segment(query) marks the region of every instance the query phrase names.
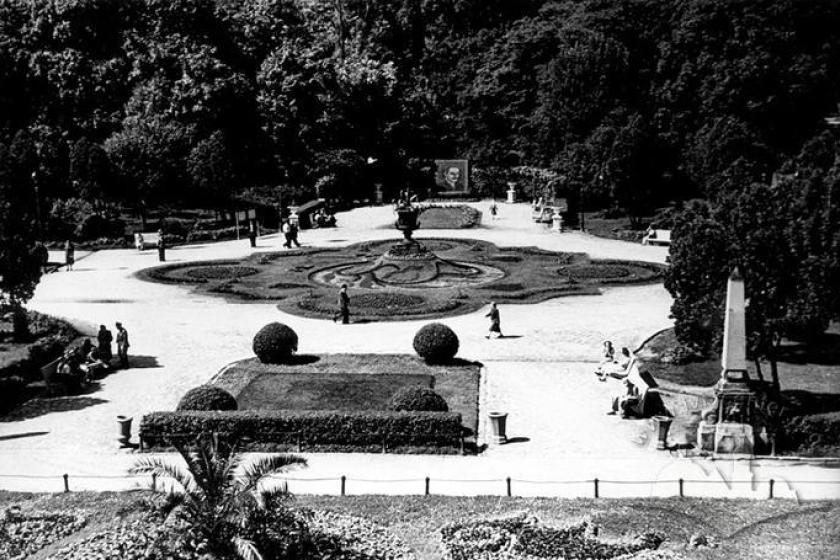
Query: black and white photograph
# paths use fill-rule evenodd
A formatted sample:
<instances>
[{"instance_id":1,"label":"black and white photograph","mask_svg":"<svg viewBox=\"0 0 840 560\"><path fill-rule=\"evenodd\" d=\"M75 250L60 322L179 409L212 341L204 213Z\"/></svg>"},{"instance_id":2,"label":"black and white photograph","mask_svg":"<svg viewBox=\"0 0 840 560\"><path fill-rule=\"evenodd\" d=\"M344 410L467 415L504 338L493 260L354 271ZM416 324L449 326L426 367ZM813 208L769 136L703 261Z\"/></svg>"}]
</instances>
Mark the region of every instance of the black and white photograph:
<instances>
[{"instance_id":1,"label":"black and white photograph","mask_svg":"<svg viewBox=\"0 0 840 560\"><path fill-rule=\"evenodd\" d=\"M834 560L840 557L840 0L0 0L0 560Z\"/></svg>"}]
</instances>

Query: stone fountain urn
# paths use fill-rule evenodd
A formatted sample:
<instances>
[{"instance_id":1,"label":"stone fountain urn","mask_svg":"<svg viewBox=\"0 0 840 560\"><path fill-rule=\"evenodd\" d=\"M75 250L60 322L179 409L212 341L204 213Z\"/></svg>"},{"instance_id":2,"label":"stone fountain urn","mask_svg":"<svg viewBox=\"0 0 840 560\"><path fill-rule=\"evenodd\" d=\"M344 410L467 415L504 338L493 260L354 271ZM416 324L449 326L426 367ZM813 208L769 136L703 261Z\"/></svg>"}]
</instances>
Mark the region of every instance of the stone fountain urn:
<instances>
[{"instance_id":1,"label":"stone fountain urn","mask_svg":"<svg viewBox=\"0 0 840 560\"><path fill-rule=\"evenodd\" d=\"M418 222L419 210L409 204L405 204L397 208L397 220L395 225L403 234L405 239L403 243L416 243L412 238L413 231L417 229L419 225Z\"/></svg>"}]
</instances>

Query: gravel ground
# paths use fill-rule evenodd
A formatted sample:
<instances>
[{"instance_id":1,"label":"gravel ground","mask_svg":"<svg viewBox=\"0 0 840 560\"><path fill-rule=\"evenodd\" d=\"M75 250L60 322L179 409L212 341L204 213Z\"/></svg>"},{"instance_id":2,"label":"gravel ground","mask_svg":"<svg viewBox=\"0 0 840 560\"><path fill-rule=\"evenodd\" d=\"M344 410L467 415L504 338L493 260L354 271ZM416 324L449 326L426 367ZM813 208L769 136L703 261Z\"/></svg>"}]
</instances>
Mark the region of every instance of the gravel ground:
<instances>
[{"instance_id":1,"label":"gravel ground","mask_svg":"<svg viewBox=\"0 0 840 560\"><path fill-rule=\"evenodd\" d=\"M268 321L286 322L300 335L300 353L368 352L373 353L412 353L412 336L425 321L416 321L344 325L287 315L266 303L231 304L222 299L194 294L184 287L145 282L134 277L135 271L158 264L156 251L102 250L78 259L75 271L45 275L29 307L64 318L93 333L97 325L123 322L130 334L132 367L105 377L93 391L47 414L0 423L0 486L17 489L60 490L60 473L72 472L73 486L104 489L125 487L133 483L121 477L135 455L117 448L116 415L129 415L137 421L148 411L173 409L183 392L208 380L227 363L250 356L252 335ZM610 288L603 295L560 298L534 305L501 305L503 339L486 340L486 310L442 320L460 334L460 357L483 362L487 366L479 414L501 407L510 414L509 426L516 443L489 450L478 457L403 457L372 455L313 455L308 477L341 473L364 480L374 471L382 478L404 478L407 472L449 479L490 477L519 472L556 479L560 464L564 475L591 478L593 470L627 476L625 460L637 461L636 472L661 473L673 459L650 451L637 442L640 422L625 422L604 415L609 391L591 375L602 341L609 338L618 346L635 347L652 333L673 324L669 318L670 296L661 285ZM419 230L417 237L476 237L504 246L538 246L544 249L587 252L591 257L665 262L667 249L598 238L577 232L558 234L530 221L528 204L501 205L499 219L487 220L489 201L475 204L485 215L484 226L469 230ZM397 238L397 231L383 228L395 219L389 207L368 207L338 215L339 228L302 231L303 245L338 246L369 239ZM246 240L176 247L167 251L168 263L241 257L252 252ZM280 250L282 240L275 235L260 238L256 251ZM483 486L440 485L445 493L481 493ZM301 485L300 491L333 492L331 488ZM7 476L14 474L51 476L41 481ZM687 462L685 472L697 473L699 468ZM412 492L396 485L394 493ZM87 478L83 476L104 475L115 478Z\"/></svg>"}]
</instances>

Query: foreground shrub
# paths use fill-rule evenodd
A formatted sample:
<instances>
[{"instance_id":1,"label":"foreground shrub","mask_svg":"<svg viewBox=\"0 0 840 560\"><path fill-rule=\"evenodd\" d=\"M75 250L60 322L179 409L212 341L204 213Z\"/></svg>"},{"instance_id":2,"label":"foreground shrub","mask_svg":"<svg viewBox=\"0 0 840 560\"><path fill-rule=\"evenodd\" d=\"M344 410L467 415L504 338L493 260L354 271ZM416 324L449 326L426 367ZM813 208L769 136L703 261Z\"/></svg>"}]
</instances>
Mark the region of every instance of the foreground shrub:
<instances>
[{"instance_id":1,"label":"foreground shrub","mask_svg":"<svg viewBox=\"0 0 840 560\"><path fill-rule=\"evenodd\" d=\"M85 518L71 514L48 512L37 512L31 511L24 513L9 507L2 513L3 517L0 523L0 558L7 559L21 559L28 558L40 550L77 532L85 526L86 522Z\"/></svg>"},{"instance_id":2,"label":"foreground shrub","mask_svg":"<svg viewBox=\"0 0 840 560\"><path fill-rule=\"evenodd\" d=\"M806 456L840 456L840 412L829 412L825 413L786 418L783 422L780 443L781 450L787 453Z\"/></svg>"},{"instance_id":3,"label":"foreground shrub","mask_svg":"<svg viewBox=\"0 0 840 560\"><path fill-rule=\"evenodd\" d=\"M202 433L219 433L252 440L256 447L271 448L294 446L330 446L363 451L374 449L402 447L426 447L460 449L463 432L461 414L449 412L338 411L250 410L225 412L183 411L150 413L143 417L140 427L141 443L147 447L171 447L176 440L191 439Z\"/></svg>"},{"instance_id":4,"label":"foreground shrub","mask_svg":"<svg viewBox=\"0 0 840 560\"><path fill-rule=\"evenodd\" d=\"M253 340L253 351L262 363L280 364L286 361L297 351L298 345L298 336L291 328L284 324L278 322L274 322L266 325L256 334Z\"/></svg>"},{"instance_id":5,"label":"foreground shrub","mask_svg":"<svg viewBox=\"0 0 840 560\"><path fill-rule=\"evenodd\" d=\"M20 376L11 376L9 377L0 378L0 415L7 412L24 399L26 383Z\"/></svg>"},{"instance_id":6,"label":"foreground shrub","mask_svg":"<svg viewBox=\"0 0 840 560\"><path fill-rule=\"evenodd\" d=\"M444 398L431 389L424 387L414 386L412 387L405 387L396 392L390 401L390 409L396 411L419 411L442 412L448 412L448 406Z\"/></svg>"},{"instance_id":7,"label":"foreground shrub","mask_svg":"<svg viewBox=\"0 0 840 560\"><path fill-rule=\"evenodd\" d=\"M457 353L459 346L459 341L457 335L446 325L439 323L432 323L422 327L416 334L413 341L413 346L418 355L422 357L427 363L445 363L452 360Z\"/></svg>"},{"instance_id":8,"label":"foreground shrub","mask_svg":"<svg viewBox=\"0 0 840 560\"><path fill-rule=\"evenodd\" d=\"M186 410L207 411L228 411L237 410L238 406L234 397L222 388L212 385L201 385L187 391L178 403L176 410L182 411Z\"/></svg>"},{"instance_id":9,"label":"foreground shrub","mask_svg":"<svg viewBox=\"0 0 840 560\"><path fill-rule=\"evenodd\" d=\"M287 493L283 486L271 485L267 488L260 483L268 477L288 471L292 467L306 465L306 460L296 455L276 454L243 460L234 441L214 435L203 434L186 444L175 446L186 466L185 470L167 458L158 457L139 459L129 471L134 475L151 475L167 479L160 489L168 494L173 504L177 506L178 519L184 522L184 528L176 532L189 538L184 541L202 543L204 551L216 558L260 558L268 552L268 557L302 557L306 551L297 548L292 540L306 527L295 523L295 518L284 505L283 499ZM165 552L175 552L183 546L167 546ZM167 554L155 557L173 557Z\"/></svg>"}]
</instances>

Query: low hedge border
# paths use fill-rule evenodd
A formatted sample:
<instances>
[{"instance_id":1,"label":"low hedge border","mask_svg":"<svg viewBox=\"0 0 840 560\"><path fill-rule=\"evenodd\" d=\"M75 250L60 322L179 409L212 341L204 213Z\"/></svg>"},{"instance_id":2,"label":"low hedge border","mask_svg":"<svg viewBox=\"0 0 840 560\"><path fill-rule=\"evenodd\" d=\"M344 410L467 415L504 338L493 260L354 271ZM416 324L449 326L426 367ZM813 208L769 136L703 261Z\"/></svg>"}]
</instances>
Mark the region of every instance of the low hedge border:
<instances>
[{"instance_id":1,"label":"low hedge border","mask_svg":"<svg viewBox=\"0 0 840 560\"><path fill-rule=\"evenodd\" d=\"M461 414L446 412L335 411L248 410L227 412L215 411L191 411L155 412L145 415L141 422L139 433L142 449L170 447L173 442L193 439L201 433L219 433L247 441L246 448L264 449L296 447L300 450L340 449L367 452L374 450L398 452L410 452L417 449L450 452L462 452L464 432Z\"/></svg>"}]
</instances>

